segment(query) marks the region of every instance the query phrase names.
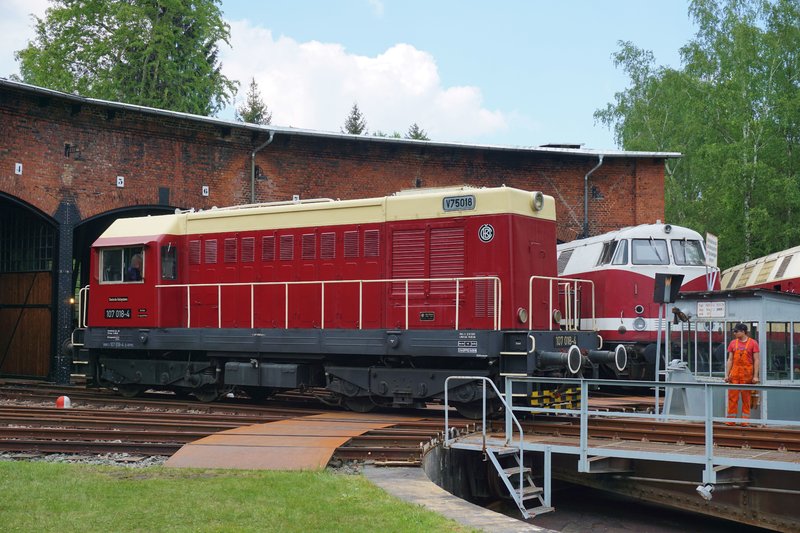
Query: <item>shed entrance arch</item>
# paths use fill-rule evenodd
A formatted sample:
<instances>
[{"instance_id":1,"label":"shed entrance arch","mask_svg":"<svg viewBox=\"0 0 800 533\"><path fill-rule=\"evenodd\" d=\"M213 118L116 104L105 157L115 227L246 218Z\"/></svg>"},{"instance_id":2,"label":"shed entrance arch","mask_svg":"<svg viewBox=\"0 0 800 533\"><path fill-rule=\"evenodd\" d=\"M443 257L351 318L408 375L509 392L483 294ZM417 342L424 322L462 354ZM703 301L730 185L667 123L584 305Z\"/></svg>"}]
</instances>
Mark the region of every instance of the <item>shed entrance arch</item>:
<instances>
[{"instance_id":1,"label":"shed entrance arch","mask_svg":"<svg viewBox=\"0 0 800 533\"><path fill-rule=\"evenodd\" d=\"M51 368L51 355L54 351L54 270L56 263L56 247L57 229L53 220L33 207L12 197L0 193L0 375L23 377L45 378L49 376Z\"/></svg>"}]
</instances>

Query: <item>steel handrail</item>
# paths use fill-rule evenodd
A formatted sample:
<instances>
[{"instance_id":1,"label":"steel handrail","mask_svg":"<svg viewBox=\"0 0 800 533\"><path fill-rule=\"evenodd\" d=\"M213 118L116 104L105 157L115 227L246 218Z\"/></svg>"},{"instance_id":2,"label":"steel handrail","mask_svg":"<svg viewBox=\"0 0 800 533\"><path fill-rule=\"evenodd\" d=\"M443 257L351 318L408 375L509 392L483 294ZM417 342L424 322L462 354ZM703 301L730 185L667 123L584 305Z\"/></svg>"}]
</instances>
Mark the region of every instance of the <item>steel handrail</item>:
<instances>
[{"instance_id":1,"label":"steel handrail","mask_svg":"<svg viewBox=\"0 0 800 533\"><path fill-rule=\"evenodd\" d=\"M580 323L581 319L577 317L578 311L578 290L579 284L588 284L591 288L592 331L596 331L597 327L595 307L596 303L595 298L595 286L593 281L584 279L555 277L534 275L529 278L528 303L528 308L530 311L528 328L533 330L533 285L534 281L539 280L548 281L549 304L547 312L551 314L548 318L548 330L553 330L553 282L566 287L565 296L568 300L564 303L570 307L575 309L576 316L574 329L580 330ZM573 293L574 302L570 305L569 298L570 290ZM571 317L565 317L568 330L570 328ZM570 289L570 283L573 287Z\"/></svg>"},{"instance_id":2,"label":"steel handrail","mask_svg":"<svg viewBox=\"0 0 800 533\"><path fill-rule=\"evenodd\" d=\"M519 479L519 489L515 495L515 500L519 507L523 507L524 461L524 451L523 447L524 437L522 426L517 418L513 413L513 409L505 399L491 379L483 376L448 376L445 381L444 400L445 425L444 444L446 446L455 441L455 437L450 438L451 432L449 426L449 384L450 380L467 380L471 381L480 380L482 384L482 449L485 454L486 450L486 416L487 412L486 407L486 383L490 384L496 395L502 403L506 416L506 423L509 428L511 420L516 426L519 433L518 443L520 468ZM510 444L512 436L507 429L505 436L506 442L506 446ZM510 398L510 388L508 392Z\"/></svg>"},{"instance_id":3,"label":"steel handrail","mask_svg":"<svg viewBox=\"0 0 800 533\"><path fill-rule=\"evenodd\" d=\"M173 288L187 288L187 317L186 328L191 327L191 288L210 287L217 288L218 320L218 328L222 323L222 288L233 287L250 287L250 324L254 328L254 287L259 286L281 286L285 287L284 296L284 328L288 330L289 320L289 286L319 285L321 293L320 329L324 329L324 307L325 285L340 284L359 284L359 313L358 328L363 329L363 283L404 283L405 330L409 330L409 284L424 282L444 282L451 281L455 283L455 310L456 316L454 329L458 330L460 313L460 302L459 291L460 283L466 281L492 281L494 298L492 309L494 321L493 330L499 330L501 326L502 294L502 280L497 276L470 276L468 277L434 278L394 278L372 279L330 280L251 282L207 283L173 284L158 284L154 287L158 289Z\"/></svg>"}]
</instances>

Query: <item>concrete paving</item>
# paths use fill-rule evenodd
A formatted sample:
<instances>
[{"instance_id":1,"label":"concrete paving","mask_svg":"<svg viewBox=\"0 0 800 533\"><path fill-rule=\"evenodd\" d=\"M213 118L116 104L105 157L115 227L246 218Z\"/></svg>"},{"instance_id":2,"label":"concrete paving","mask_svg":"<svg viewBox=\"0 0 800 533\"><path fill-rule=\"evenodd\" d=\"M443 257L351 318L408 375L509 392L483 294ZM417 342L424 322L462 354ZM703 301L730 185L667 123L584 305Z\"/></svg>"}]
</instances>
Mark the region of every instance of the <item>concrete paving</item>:
<instances>
[{"instance_id":1,"label":"concrete paving","mask_svg":"<svg viewBox=\"0 0 800 533\"><path fill-rule=\"evenodd\" d=\"M362 472L373 483L392 495L402 500L420 505L471 528L494 533L518 533L525 532L558 533L553 530L544 529L473 504L452 495L429 480L422 468L416 467L411 468L395 467L390 468L367 465Z\"/></svg>"}]
</instances>

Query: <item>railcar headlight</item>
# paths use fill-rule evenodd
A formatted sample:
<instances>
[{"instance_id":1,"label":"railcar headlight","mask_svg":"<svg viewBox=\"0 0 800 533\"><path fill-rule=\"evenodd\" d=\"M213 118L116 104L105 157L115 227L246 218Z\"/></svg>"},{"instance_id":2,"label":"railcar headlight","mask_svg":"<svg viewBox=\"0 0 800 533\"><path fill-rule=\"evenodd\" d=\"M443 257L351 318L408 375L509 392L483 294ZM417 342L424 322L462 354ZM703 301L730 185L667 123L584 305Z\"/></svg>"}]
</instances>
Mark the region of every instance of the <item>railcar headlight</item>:
<instances>
[{"instance_id":1,"label":"railcar headlight","mask_svg":"<svg viewBox=\"0 0 800 533\"><path fill-rule=\"evenodd\" d=\"M638 317L633 321L633 326L636 331L641 331L645 330L646 326L646 322L644 318L640 317Z\"/></svg>"},{"instance_id":2,"label":"railcar headlight","mask_svg":"<svg viewBox=\"0 0 800 533\"><path fill-rule=\"evenodd\" d=\"M529 316L527 311L524 307L520 307L517 311L518 320L523 324L527 323L528 319Z\"/></svg>"}]
</instances>

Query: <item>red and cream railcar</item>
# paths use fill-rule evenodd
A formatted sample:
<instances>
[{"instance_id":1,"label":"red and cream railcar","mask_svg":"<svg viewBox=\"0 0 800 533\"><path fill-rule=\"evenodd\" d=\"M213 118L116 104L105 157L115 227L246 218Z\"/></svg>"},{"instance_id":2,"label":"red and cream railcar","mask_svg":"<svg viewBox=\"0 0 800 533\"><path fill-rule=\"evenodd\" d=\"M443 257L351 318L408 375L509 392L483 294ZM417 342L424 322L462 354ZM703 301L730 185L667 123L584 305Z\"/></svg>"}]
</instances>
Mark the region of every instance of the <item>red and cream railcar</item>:
<instances>
[{"instance_id":1,"label":"red and cream railcar","mask_svg":"<svg viewBox=\"0 0 800 533\"><path fill-rule=\"evenodd\" d=\"M760 288L793 293L800 292L800 245L737 265L727 269L721 273L721 285L723 289L747 289Z\"/></svg>"},{"instance_id":2,"label":"red and cream railcar","mask_svg":"<svg viewBox=\"0 0 800 533\"><path fill-rule=\"evenodd\" d=\"M552 197L510 188L481 189L464 187L406 192L383 198L341 201L321 200L235 207L116 221L93 245L87 316L81 319L79 358L88 363L90 381L132 393L151 386L171 387L211 399L234 386L256 395L263 391L302 386L326 386L352 407L362 409L378 403L409 405L442 396L445 376L455 373L497 378L502 371L528 375L578 370L585 354L598 348L594 331L559 332L549 308L555 289L543 278L556 276L555 209ZM476 400L477 387L467 383L456 398L465 407Z\"/></svg>"},{"instance_id":3,"label":"red and cream railcar","mask_svg":"<svg viewBox=\"0 0 800 533\"><path fill-rule=\"evenodd\" d=\"M597 328L605 343L611 345L626 345L630 358L628 369L631 379L652 379L654 370L658 321L658 304L654 302L655 275L659 273L684 275L681 291L699 291L719 289L718 269L706 267L705 244L700 234L690 229L658 222L625 228L605 234L558 245L558 270L560 276L590 280L594 283L596 293L595 302ZM587 324L591 317L589 309L579 303L581 320Z\"/></svg>"}]
</instances>

